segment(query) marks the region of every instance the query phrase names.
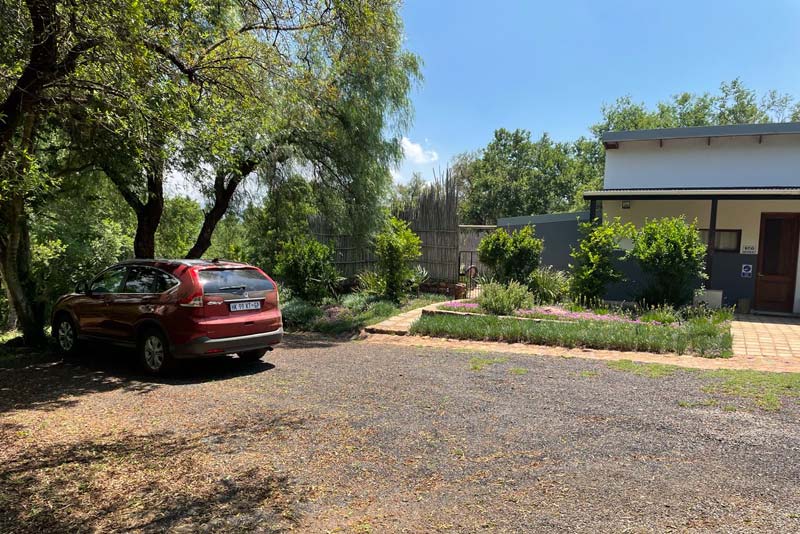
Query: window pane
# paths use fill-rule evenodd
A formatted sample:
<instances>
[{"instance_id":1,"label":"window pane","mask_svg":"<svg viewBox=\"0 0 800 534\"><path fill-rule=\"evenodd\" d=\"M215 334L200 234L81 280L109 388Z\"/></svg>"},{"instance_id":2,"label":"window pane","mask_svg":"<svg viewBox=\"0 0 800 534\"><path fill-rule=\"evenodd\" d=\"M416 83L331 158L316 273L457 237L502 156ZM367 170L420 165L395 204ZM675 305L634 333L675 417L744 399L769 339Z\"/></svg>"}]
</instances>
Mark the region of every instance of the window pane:
<instances>
[{"instance_id":1,"label":"window pane","mask_svg":"<svg viewBox=\"0 0 800 534\"><path fill-rule=\"evenodd\" d=\"M213 293L240 293L254 291L269 291L274 289L274 285L258 271L254 269L205 269L199 271L199 280L206 294Z\"/></svg>"},{"instance_id":2,"label":"window pane","mask_svg":"<svg viewBox=\"0 0 800 534\"><path fill-rule=\"evenodd\" d=\"M715 250L718 251L739 252L739 230L715 230ZM699 232L701 241L707 244L709 231L706 229L701 229Z\"/></svg>"},{"instance_id":3,"label":"window pane","mask_svg":"<svg viewBox=\"0 0 800 534\"><path fill-rule=\"evenodd\" d=\"M155 286L154 293L161 293L166 291L178 284L178 280L168 274L161 271L155 270Z\"/></svg>"},{"instance_id":4,"label":"window pane","mask_svg":"<svg viewBox=\"0 0 800 534\"><path fill-rule=\"evenodd\" d=\"M716 249L722 251L727 251L738 252L738 240L739 234L735 231L724 231L715 233Z\"/></svg>"},{"instance_id":5,"label":"window pane","mask_svg":"<svg viewBox=\"0 0 800 534\"><path fill-rule=\"evenodd\" d=\"M132 267L125 285L124 293L132 293L141 294L152 293L155 286L155 272L153 269L138 267Z\"/></svg>"},{"instance_id":6,"label":"window pane","mask_svg":"<svg viewBox=\"0 0 800 534\"><path fill-rule=\"evenodd\" d=\"M125 273L125 268L116 268L103 273L92 282L90 289L91 293L114 293L119 292Z\"/></svg>"}]
</instances>

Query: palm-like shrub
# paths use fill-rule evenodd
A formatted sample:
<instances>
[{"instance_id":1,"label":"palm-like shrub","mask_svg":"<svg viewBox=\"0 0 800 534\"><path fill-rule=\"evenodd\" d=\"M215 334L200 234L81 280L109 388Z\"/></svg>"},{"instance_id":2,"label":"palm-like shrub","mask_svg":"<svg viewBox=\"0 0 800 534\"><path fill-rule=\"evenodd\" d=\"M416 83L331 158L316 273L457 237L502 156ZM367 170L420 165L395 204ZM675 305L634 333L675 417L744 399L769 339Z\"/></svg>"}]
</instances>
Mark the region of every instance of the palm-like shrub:
<instances>
[{"instance_id":1,"label":"palm-like shrub","mask_svg":"<svg viewBox=\"0 0 800 534\"><path fill-rule=\"evenodd\" d=\"M532 271L528 278L528 286L537 302L549 304L560 302L568 296L570 284L570 280L568 274L563 271L558 270L548 265L549 266L540 267Z\"/></svg>"}]
</instances>

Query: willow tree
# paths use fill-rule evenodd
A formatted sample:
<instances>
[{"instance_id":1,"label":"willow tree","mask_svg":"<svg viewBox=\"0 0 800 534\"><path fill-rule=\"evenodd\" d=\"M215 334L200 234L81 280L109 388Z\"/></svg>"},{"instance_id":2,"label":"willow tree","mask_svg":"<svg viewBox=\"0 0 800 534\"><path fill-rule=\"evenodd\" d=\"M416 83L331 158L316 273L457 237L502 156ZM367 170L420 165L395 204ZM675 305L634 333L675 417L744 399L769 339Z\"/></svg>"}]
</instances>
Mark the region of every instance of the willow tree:
<instances>
[{"instance_id":1,"label":"willow tree","mask_svg":"<svg viewBox=\"0 0 800 534\"><path fill-rule=\"evenodd\" d=\"M401 156L397 135L409 116L409 88L418 74L417 58L403 51L397 1L381 0L169 0L162 2L23 0L0 0L4 40L0 47L0 270L28 343L41 339L44 319L30 268L29 214L38 197L79 173L101 173L110 179L137 216L135 255L151 257L164 204L165 176L175 170L193 178L209 199L202 229L190 253L198 256L208 247L214 229L244 179L260 166L302 173L319 190L330 196L329 212L357 214L356 220L368 220L389 182L388 167Z\"/></svg>"},{"instance_id":2,"label":"willow tree","mask_svg":"<svg viewBox=\"0 0 800 534\"><path fill-rule=\"evenodd\" d=\"M95 80L85 80L78 73L85 64L111 62L122 51L130 57L136 56L136 39L121 47L119 39L137 35L142 28L142 7L138 4L114 0L71 2L52 0L1 0L0 8L0 34L3 38L0 48L0 273L27 343L42 341L43 307L34 297L38 294L31 271L29 222L30 208L40 195L56 188L64 173L51 173L40 157L40 144L49 142L61 114L55 111L70 103L79 104L91 93L103 90L103 84Z\"/></svg>"},{"instance_id":3,"label":"willow tree","mask_svg":"<svg viewBox=\"0 0 800 534\"><path fill-rule=\"evenodd\" d=\"M224 45L206 44L215 51L227 46L226 57L246 58L229 69L230 81L209 94L194 107L193 136L182 139L181 170L193 178L208 198L204 222L189 257L200 257L211 244L214 229L228 209L241 183L251 175L268 176L266 185L277 193L281 182L301 174L316 190L315 198L326 199L322 208L330 218L355 230L366 228L380 215L380 201L391 183L389 169L402 157L398 137L410 117L409 90L419 75L418 58L402 49L402 30L398 1L366 0L346 2L281 2L283 10L262 1L243 10L235 38L223 37Z\"/></svg>"}]
</instances>

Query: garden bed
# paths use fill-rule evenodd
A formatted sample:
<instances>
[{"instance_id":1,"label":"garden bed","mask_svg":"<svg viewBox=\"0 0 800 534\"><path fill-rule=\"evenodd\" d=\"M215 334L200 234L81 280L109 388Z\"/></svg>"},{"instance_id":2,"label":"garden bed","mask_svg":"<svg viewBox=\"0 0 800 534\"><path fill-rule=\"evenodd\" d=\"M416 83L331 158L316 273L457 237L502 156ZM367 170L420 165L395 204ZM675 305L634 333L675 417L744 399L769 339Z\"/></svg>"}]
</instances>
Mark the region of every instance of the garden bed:
<instances>
[{"instance_id":1,"label":"garden bed","mask_svg":"<svg viewBox=\"0 0 800 534\"><path fill-rule=\"evenodd\" d=\"M426 294L405 298L398 302L360 293L352 293L319 305L296 299L292 299L282 304L283 319L288 332L296 332L301 331L322 333L332 335L348 335L357 333L366 326L378 323L400 313L446 300L446 295Z\"/></svg>"},{"instance_id":2,"label":"garden bed","mask_svg":"<svg viewBox=\"0 0 800 534\"><path fill-rule=\"evenodd\" d=\"M706 357L730 357L732 345L729 321L723 320L724 315L697 316L680 323L667 324L614 314L595 314L591 312L571 312L567 314L551 314L527 313L533 310L521 310L514 316L500 316L470 312L458 312L455 303L449 302L442 306L443 310L425 313L411 328L411 334L460 339L529 343L533 344L643 352L690 354ZM476 306L460 307L480 311L480 307Z\"/></svg>"}]
</instances>

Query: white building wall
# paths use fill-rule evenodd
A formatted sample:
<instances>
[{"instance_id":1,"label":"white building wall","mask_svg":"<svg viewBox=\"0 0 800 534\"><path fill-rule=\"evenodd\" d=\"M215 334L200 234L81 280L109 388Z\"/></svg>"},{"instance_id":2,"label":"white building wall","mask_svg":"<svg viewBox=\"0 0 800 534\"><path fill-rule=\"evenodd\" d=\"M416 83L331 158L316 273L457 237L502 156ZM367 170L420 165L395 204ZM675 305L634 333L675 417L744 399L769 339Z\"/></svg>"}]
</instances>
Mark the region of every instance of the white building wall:
<instances>
[{"instance_id":1,"label":"white building wall","mask_svg":"<svg viewBox=\"0 0 800 534\"><path fill-rule=\"evenodd\" d=\"M760 144L757 136L711 138L709 146L706 138L666 140L659 147L659 141L641 141L621 142L619 148L607 150L604 185L605 189L650 188L721 188L744 187L800 186L800 135L764 135Z\"/></svg>"}]
</instances>

